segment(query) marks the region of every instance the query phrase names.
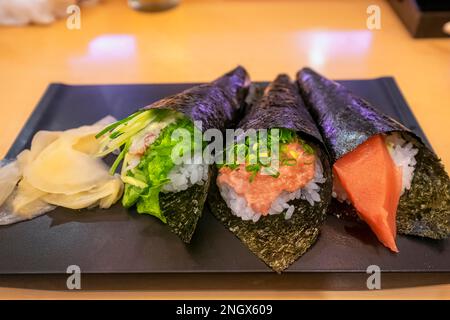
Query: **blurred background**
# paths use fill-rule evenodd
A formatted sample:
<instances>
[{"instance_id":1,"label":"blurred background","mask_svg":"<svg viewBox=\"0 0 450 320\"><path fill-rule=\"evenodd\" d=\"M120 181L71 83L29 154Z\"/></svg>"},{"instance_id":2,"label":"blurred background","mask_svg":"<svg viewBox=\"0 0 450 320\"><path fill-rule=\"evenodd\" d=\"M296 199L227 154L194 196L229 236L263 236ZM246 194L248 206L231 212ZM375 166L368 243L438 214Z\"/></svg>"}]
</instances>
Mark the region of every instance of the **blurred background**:
<instances>
[{"instance_id":1,"label":"blurred background","mask_svg":"<svg viewBox=\"0 0 450 320\"><path fill-rule=\"evenodd\" d=\"M62 82L73 84L190 82L209 81L238 64L245 66L255 80L271 80L281 71L293 76L300 67L309 66L334 79L360 79L389 75L394 77L436 151L443 158L445 166L450 168L450 43L448 35L449 1L431 1L319 0L115 0L0 0L0 57L0 116L2 120L0 146L0 158L4 155L50 82Z\"/></svg>"}]
</instances>

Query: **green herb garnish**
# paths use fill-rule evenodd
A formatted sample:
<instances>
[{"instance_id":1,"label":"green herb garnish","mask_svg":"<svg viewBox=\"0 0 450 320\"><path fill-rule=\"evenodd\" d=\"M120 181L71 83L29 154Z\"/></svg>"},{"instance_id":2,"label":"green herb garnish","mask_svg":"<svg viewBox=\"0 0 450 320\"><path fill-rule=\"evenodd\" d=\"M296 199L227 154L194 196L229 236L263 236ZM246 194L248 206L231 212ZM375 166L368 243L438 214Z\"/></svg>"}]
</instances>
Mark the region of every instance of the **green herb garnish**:
<instances>
[{"instance_id":1,"label":"green herb garnish","mask_svg":"<svg viewBox=\"0 0 450 320\"><path fill-rule=\"evenodd\" d=\"M238 156L243 154L244 158L246 171L251 172L249 180L252 182L257 174L263 170L266 173L276 178L281 174L276 170L271 167L271 163L272 157L279 157L287 152L287 144L297 141L301 144L306 154L314 154L314 149L301 139L297 135L295 131L282 128L279 129L278 141L280 150L274 150L276 154L271 155L272 149L272 133L270 128L267 134L262 135L258 131L257 141L250 145L250 141L249 137L245 137L244 143L236 143L232 146L233 150L231 151L234 157L234 162L217 165L220 168L227 167L233 170L239 167L239 161ZM280 164L284 166L292 166L296 164L297 160L293 158L284 158L286 159L281 159Z\"/></svg>"}]
</instances>

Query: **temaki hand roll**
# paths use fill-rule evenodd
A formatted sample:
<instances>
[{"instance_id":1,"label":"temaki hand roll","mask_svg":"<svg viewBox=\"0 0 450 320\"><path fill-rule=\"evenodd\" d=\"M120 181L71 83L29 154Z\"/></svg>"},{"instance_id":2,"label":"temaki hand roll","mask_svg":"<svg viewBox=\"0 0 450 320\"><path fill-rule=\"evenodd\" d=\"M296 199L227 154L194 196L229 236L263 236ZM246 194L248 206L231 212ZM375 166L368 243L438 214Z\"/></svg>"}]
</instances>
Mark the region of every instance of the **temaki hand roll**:
<instances>
[{"instance_id":1,"label":"temaki hand roll","mask_svg":"<svg viewBox=\"0 0 450 320\"><path fill-rule=\"evenodd\" d=\"M201 215L208 192L211 176L209 165L200 157L204 146L201 135L205 131L212 128L223 131L230 126L234 126L242 108L250 80L245 68L239 67L210 83L196 86L180 93L160 100L107 127L96 136L101 142L102 147L99 157L121 148L121 152L110 170L114 173L122 160L121 178L125 184L125 189L122 203L126 208L136 205L137 213L154 215L169 226L171 231L178 235L184 242L189 243L196 227L197 222ZM187 133L189 141L184 141L182 136ZM181 157L175 162L174 155Z\"/></svg>"},{"instance_id":2,"label":"temaki hand roll","mask_svg":"<svg viewBox=\"0 0 450 320\"><path fill-rule=\"evenodd\" d=\"M275 271L280 272L284 270L303 254L317 240L320 228L325 218L327 207L331 198L331 169L322 139L318 130L306 109L296 87L287 75L279 75L266 89L260 98L246 110L246 114L238 126L244 136L252 130L259 132L254 145L245 137L244 161L226 162L219 167L216 183L212 183L208 203L214 215L256 255ZM251 163L251 151L255 145L259 149L263 145L267 145L267 150L261 149L257 159ZM276 166L270 165L268 159L275 160ZM264 129L267 137L262 139ZM234 150L239 149L237 143ZM274 148L275 140L278 147Z\"/></svg>"},{"instance_id":3,"label":"temaki hand roll","mask_svg":"<svg viewBox=\"0 0 450 320\"><path fill-rule=\"evenodd\" d=\"M301 93L313 117L317 122L332 158L333 163L334 183L333 196L352 204L360 217L368 224L381 242L392 251L397 252L396 239L397 233L440 239L448 237L450 230L450 180L438 158L419 138L403 125L372 107L368 102L353 94L343 86L320 75L306 67L298 73L297 78Z\"/></svg>"}]
</instances>

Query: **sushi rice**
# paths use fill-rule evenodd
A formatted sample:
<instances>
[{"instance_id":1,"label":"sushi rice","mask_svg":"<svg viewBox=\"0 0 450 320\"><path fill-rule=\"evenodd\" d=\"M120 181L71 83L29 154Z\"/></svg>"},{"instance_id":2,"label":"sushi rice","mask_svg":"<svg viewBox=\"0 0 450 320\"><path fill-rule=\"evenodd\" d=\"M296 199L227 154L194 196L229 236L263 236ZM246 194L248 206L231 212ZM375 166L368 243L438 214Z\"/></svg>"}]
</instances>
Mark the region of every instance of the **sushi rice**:
<instances>
[{"instance_id":1,"label":"sushi rice","mask_svg":"<svg viewBox=\"0 0 450 320\"><path fill-rule=\"evenodd\" d=\"M279 195L273 203L268 213L272 215L280 214L285 212L285 220L291 219L296 207L288 202L295 199L301 199L307 201L312 206L314 206L315 202L320 202L320 187L318 184L324 183L326 179L323 175L323 169L320 161L316 159L315 168L315 173L313 179L304 187L292 193L284 192ZM227 183L217 185L222 197L233 214L245 221L252 220L250 221L257 222L262 215L262 214L253 210L248 204L245 198L237 194Z\"/></svg>"},{"instance_id":2,"label":"sushi rice","mask_svg":"<svg viewBox=\"0 0 450 320\"><path fill-rule=\"evenodd\" d=\"M209 166L206 164L187 164L183 163L183 164L175 166L170 172L168 177L171 181L164 185L162 189L163 192L176 192L183 191L196 184L203 185L207 181L208 177Z\"/></svg>"}]
</instances>

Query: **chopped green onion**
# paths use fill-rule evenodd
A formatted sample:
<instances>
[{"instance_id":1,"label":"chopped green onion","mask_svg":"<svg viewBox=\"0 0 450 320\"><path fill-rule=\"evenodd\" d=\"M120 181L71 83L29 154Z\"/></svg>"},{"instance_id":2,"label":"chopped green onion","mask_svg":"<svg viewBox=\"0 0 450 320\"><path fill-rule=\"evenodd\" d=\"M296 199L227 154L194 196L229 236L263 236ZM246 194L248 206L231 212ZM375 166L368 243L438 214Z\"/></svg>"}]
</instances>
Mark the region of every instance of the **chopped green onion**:
<instances>
[{"instance_id":1,"label":"chopped green onion","mask_svg":"<svg viewBox=\"0 0 450 320\"><path fill-rule=\"evenodd\" d=\"M295 166L293 165L297 164L297 160L293 158L289 158L287 159L283 159L281 162L282 165L289 166Z\"/></svg>"},{"instance_id":2,"label":"chopped green onion","mask_svg":"<svg viewBox=\"0 0 450 320\"><path fill-rule=\"evenodd\" d=\"M233 163L218 165L218 168L227 167L233 170L238 169L240 161L244 161L247 165L246 170L250 172L259 172L262 167L267 167L271 161L272 158L279 156L280 152L283 153L287 150L286 144L290 143L299 139L297 136L296 132L288 129L280 128L275 128L272 130L278 130L278 137L272 137L272 134L266 134L258 131L257 141L250 144L250 137L245 137L244 142L236 143L231 146L234 155L244 155L245 159L235 159ZM280 143L280 150L271 150L272 143ZM286 161L287 165L293 165L291 161ZM274 173L277 177L280 173ZM258 154L254 153L259 150ZM247 164L252 163L252 166Z\"/></svg>"},{"instance_id":3,"label":"chopped green onion","mask_svg":"<svg viewBox=\"0 0 450 320\"><path fill-rule=\"evenodd\" d=\"M277 178L280 176L280 172L278 170L276 173L271 175L272 177Z\"/></svg>"},{"instance_id":4,"label":"chopped green onion","mask_svg":"<svg viewBox=\"0 0 450 320\"><path fill-rule=\"evenodd\" d=\"M148 187L148 184L147 184L143 182L142 181L130 176L126 176L122 177L123 182L126 183L130 184L137 187L142 188L142 189Z\"/></svg>"},{"instance_id":5,"label":"chopped green onion","mask_svg":"<svg viewBox=\"0 0 450 320\"><path fill-rule=\"evenodd\" d=\"M145 110L140 110L123 119L111 124L107 126L96 135L95 138L99 138L108 132L114 129L120 125L130 120L136 116L144 111Z\"/></svg>"},{"instance_id":6,"label":"chopped green onion","mask_svg":"<svg viewBox=\"0 0 450 320\"><path fill-rule=\"evenodd\" d=\"M127 151L125 147L123 149L115 160L113 164L110 169L109 173L112 175L114 175L115 172L120 163L124 157Z\"/></svg>"},{"instance_id":7,"label":"chopped green onion","mask_svg":"<svg viewBox=\"0 0 450 320\"><path fill-rule=\"evenodd\" d=\"M310 146L304 142L302 144L304 150L307 154L312 155L314 154L314 149Z\"/></svg>"},{"instance_id":8,"label":"chopped green onion","mask_svg":"<svg viewBox=\"0 0 450 320\"><path fill-rule=\"evenodd\" d=\"M114 133L110 134L109 138L112 139L114 139L123 134L123 132L112 132Z\"/></svg>"},{"instance_id":9,"label":"chopped green onion","mask_svg":"<svg viewBox=\"0 0 450 320\"><path fill-rule=\"evenodd\" d=\"M256 176L258 172L259 171L253 171L250 176L249 181L252 182L254 181L254 179Z\"/></svg>"},{"instance_id":10,"label":"chopped green onion","mask_svg":"<svg viewBox=\"0 0 450 320\"><path fill-rule=\"evenodd\" d=\"M101 157L106 155L117 149L118 149L130 139L142 130L156 118L154 110L145 110L138 113L134 114L132 118L128 119L125 123L124 121L114 128L109 136L103 136L100 141L101 148L100 149L101 151L95 156Z\"/></svg>"}]
</instances>

